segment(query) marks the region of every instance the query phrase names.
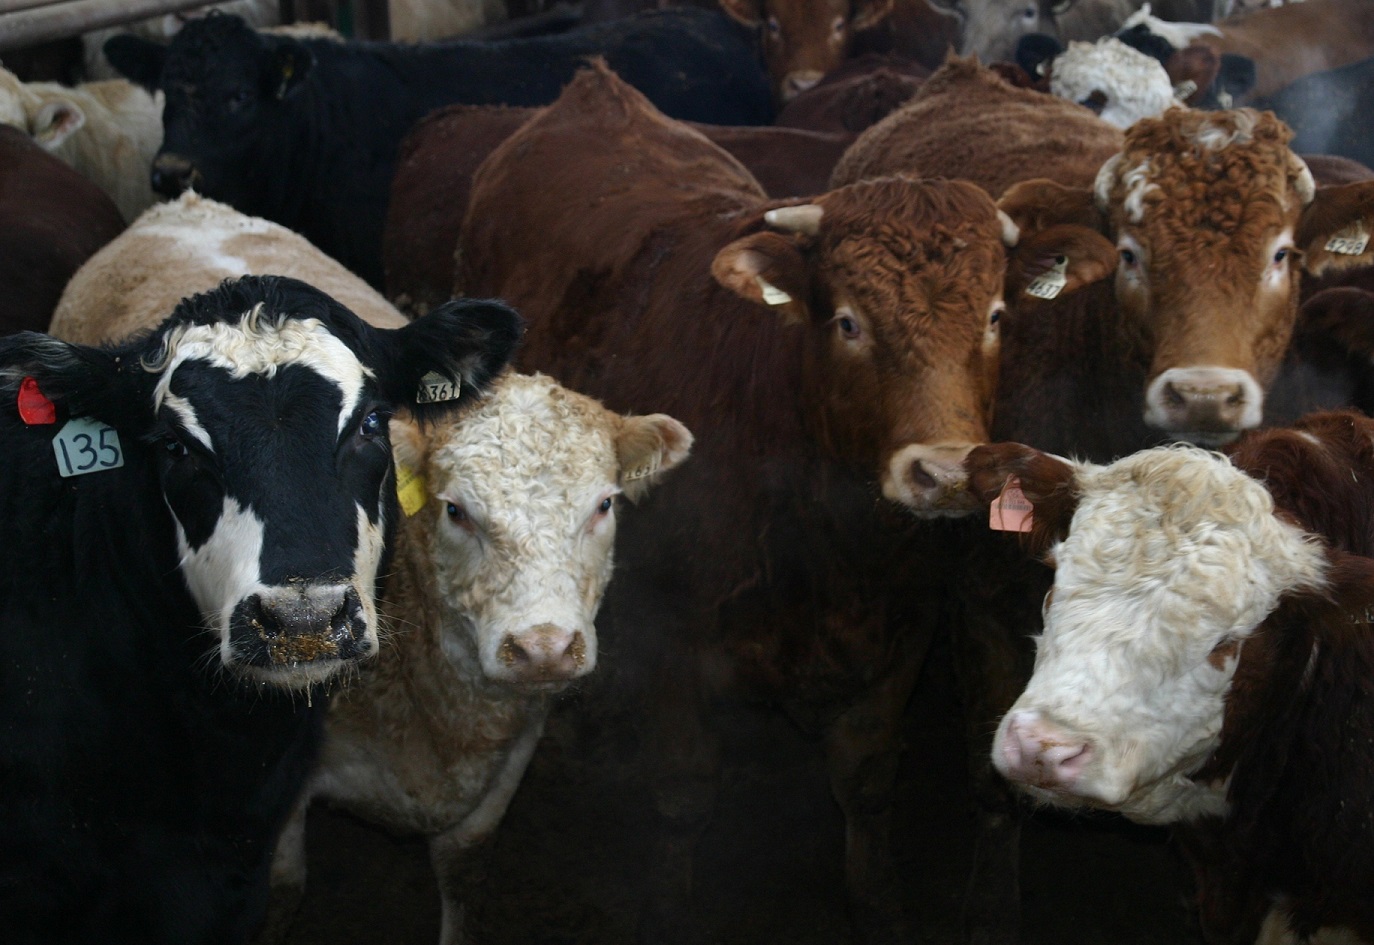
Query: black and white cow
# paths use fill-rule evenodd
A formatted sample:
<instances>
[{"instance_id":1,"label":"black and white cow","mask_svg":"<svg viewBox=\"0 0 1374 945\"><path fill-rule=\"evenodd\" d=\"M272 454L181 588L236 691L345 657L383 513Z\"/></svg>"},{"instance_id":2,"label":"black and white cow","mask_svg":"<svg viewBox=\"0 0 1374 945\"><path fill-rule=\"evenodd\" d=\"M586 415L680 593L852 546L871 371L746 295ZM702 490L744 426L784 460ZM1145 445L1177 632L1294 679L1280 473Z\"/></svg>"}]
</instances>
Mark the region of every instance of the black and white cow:
<instances>
[{"instance_id":1,"label":"black and white cow","mask_svg":"<svg viewBox=\"0 0 1374 945\"><path fill-rule=\"evenodd\" d=\"M382 285L381 239L399 142L417 120L438 107L454 103L531 106L550 104L589 57L604 56L612 69L672 118L713 124L764 125L773 118L768 80L749 33L719 11L686 8L646 13L557 35L489 42L465 41L425 44L364 43L258 34L235 16L213 16L190 22L166 48L128 35L109 40L105 53L120 71L146 88L165 92L164 142L152 168L154 189L173 197L189 187L248 214L264 217L294 230L377 287Z\"/></svg>"},{"instance_id":2,"label":"black and white cow","mask_svg":"<svg viewBox=\"0 0 1374 945\"><path fill-rule=\"evenodd\" d=\"M397 409L420 417L441 415L484 386L509 357L519 331L516 314L496 302L455 302L399 330L374 330L326 295L300 282L276 277L246 277L185 301L151 337L100 350L26 332L0 340L0 519L6 524L0 570L0 936L8 943L233 943L245 940L264 909L272 844L315 754L329 685L348 665L377 651L375 587L398 515L387 419Z\"/></svg>"}]
</instances>

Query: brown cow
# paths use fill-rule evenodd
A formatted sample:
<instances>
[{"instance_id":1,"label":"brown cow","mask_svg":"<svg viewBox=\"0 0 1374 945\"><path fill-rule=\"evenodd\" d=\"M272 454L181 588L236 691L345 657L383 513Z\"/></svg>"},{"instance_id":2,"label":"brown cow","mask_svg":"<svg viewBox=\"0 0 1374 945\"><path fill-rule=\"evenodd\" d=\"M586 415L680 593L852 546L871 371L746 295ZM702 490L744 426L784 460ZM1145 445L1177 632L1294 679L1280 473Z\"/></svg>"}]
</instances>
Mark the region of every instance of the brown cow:
<instances>
[{"instance_id":1,"label":"brown cow","mask_svg":"<svg viewBox=\"0 0 1374 945\"><path fill-rule=\"evenodd\" d=\"M970 485L989 501L1013 474L1034 507L1032 541L1057 563L1033 677L999 727L992 758L999 768L1042 801L1115 809L1140 822L1177 824L1199 879L1199 913L1208 942L1247 944L1259 941L1308 941L1322 927L1344 928L1367 942L1374 938L1374 820L1368 812L1374 769L1374 703L1367 677L1374 668L1374 491L1374 420L1351 411L1311 415L1293 427L1247 434L1226 458L1198 450L1152 449L1105 466L1060 461L1018 444L998 444L969 454Z\"/></svg>"},{"instance_id":2,"label":"brown cow","mask_svg":"<svg viewBox=\"0 0 1374 945\"><path fill-rule=\"evenodd\" d=\"M932 71L911 60L900 57L869 53L851 59L828 75L819 83L791 99L779 112L774 121L774 125L815 131L859 134L910 100Z\"/></svg>"},{"instance_id":3,"label":"brown cow","mask_svg":"<svg viewBox=\"0 0 1374 945\"><path fill-rule=\"evenodd\" d=\"M938 10L923 0L719 0L723 9L733 18L747 26L761 30L764 55L773 84L775 98L780 105L813 86L842 63L854 49L858 35L882 26L892 34L886 44L890 50L933 68L957 42L959 31L958 17Z\"/></svg>"},{"instance_id":4,"label":"brown cow","mask_svg":"<svg viewBox=\"0 0 1374 945\"><path fill-rule=\"evenodd\" d=\"M413 128L402 143L392 184L383 239L383 262L388 296L417 315L450 298L455 275L454 251L467 205L472 175L493 149L540 110L514 107L455 105L434 111ZM833 166L853 139L851 134L814 132L790 128L691 125L743 162L771 197L803 196L825 191Z\"/></svg>"},{"instance_id":5,"label":"brown cow","mask_svg":"<svg viewBox=\"0 0 1374 945\"><path fill-rule=\"evenodd\" d=\"M121 232L125 224L117 207L99 187L36 144L25 132L0 125L0 294L4 299L0 335L22 330L45 331L66 282L85 260Z\"/></svg>"},{"instance_id":6,"label":"brown cow","mask_svg":"<svg viewBox=\"0 0 1374 945\"><path fill-rule=\"evenodd\" d=\"M652 784L665 827L651 863L649 932L679 929L690 913L692 849L712 810L718 745L703 707L727 690L781 699L792 719L824 738L834 793L848 821L847 882L859 924L870 931L900 929L886 835L900 715L930 640L945 581L931 559L948 545L954 524L915 521L896 502L929 519L966 508L955 459L986 436L1008 234L987 195L967 183L887 179L834 190L803 205L768 200L738 162L685 125L667 119L603 69L580 75L557 103L506 140L478 170L460 244L461 287L471 294L508 297L527 315L524 367L547 372L618 411L667 410L699 433L692 460L622 524L621 568L607 602L621 660L636 665L652 715Z\"/></svg>"}]
</instances>

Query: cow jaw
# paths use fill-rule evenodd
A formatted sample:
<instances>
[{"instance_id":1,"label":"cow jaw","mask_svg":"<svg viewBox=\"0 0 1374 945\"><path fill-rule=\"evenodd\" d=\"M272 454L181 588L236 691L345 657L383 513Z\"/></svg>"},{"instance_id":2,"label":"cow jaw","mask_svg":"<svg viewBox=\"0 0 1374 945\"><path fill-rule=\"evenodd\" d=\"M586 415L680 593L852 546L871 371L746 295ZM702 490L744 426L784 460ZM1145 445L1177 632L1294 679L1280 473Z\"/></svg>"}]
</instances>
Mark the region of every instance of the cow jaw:
<instances>
[{"instance_id":1,"label":"cow jaw","mask_svg":"<svg viewBox=\"0 0 1374 945\"><path fill-rule=\"evenodd\" d=\"M1103 807L1148 824L1220 811L1220 795L1187 779L1216 747L1241 643L1292 587L1322 585L1326 567L1324 555L1299 529L1275 518L1269 493L1218 455L1181 447L1147 450L1105 467L1080 466L1075 487L1081 496L1068 537L1052 550L1058 566L1031 682L998 728L991 759L999 771L1048 803Z\"/></svg>"}]
</instances>

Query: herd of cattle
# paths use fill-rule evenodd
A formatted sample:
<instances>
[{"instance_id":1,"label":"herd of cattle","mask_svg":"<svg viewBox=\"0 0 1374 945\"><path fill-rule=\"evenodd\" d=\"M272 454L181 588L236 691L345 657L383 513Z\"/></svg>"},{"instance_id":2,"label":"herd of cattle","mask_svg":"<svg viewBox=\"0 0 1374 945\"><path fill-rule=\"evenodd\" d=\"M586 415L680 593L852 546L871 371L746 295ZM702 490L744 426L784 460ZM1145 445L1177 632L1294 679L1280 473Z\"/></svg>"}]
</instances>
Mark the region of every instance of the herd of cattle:
<instances>
[{"instance_id":1,"label":"herd of cattle","mask_svg":"<svg viewBox=\"0 0 1374 945\"><path fill-rule=\"evenodd\" d=\"M722 704L762 699L818 741L845 826L843 875L856 937L880 944L923 940L897 889L891 822L906 711L936 640L951 648L961 689L978 845L966 918L968 942L1010 945L1019 939L1017 796L1169 826L1194 877L1200 934L1214 944L1374 941L1374 424L1374 20L1374 1L1320 0L1264 7L1177 0L1153 11L1129 0L720 0L720 6L642 10L542 36L373 44L219 12L187 22L163 42L129 33L101 41L118 78L70 87L0 74L0 434L7 565L0 574L0 927L17 944L287 942L306 883L306 811L317 800L427 842L441 897L443 945L461 942L476 858L512 802L560 692L612 661L617 673L596 697L634 710L641 783L658 815L636 921L645 942L710 941L694 898L694 854L720 793ZM477 26L493 4L451 4Z\"/></svg>"}]
</instances>

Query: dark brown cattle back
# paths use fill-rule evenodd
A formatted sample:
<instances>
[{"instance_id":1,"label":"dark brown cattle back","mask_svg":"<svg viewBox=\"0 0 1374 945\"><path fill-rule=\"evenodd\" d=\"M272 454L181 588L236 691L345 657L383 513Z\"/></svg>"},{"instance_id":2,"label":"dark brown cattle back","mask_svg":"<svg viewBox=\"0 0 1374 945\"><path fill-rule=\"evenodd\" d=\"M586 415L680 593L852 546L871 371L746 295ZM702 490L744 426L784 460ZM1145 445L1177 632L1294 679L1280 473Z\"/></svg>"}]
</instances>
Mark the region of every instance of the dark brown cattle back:
<instances>
[{"instance_id":1,"label":"dark brown cattle back","mask_svg":"<svg viewBox=\"0 0 1374 945\"><path fill-rule=\"evenodd\" d=\"M125 223L114 203L99 187L35 144L26 134L6 126L0 126L0 294L5 300L0 321L0 335L22 330L45 331L62 292L71 275L93 254L122 231Z\"/></svg>"},{"instance_id":2,"label":"dark brown cattle back","mask_svg":"<svg viewBox=\"0 0 1374 945\"><path fill-rule=\"evenodd\" d=\"M850 60L815 86L799 94L784 106L775 120L774 125L823 132L858 134L870 127L910 100L930 74L930 70L918 63L898 57L870 53Z\"/></svg>"}]
</instances>

